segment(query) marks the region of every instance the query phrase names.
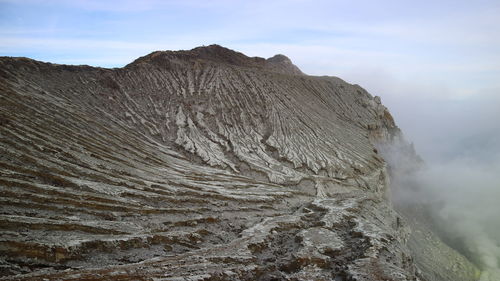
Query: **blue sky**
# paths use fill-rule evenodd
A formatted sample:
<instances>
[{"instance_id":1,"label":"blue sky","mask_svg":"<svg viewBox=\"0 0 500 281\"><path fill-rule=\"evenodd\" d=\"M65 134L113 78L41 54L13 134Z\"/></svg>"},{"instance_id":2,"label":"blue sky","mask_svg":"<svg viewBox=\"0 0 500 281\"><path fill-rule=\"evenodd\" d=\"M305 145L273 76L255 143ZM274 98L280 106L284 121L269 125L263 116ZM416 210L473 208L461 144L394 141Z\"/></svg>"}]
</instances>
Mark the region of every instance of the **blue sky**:
<instances>
[{"instance_id":1,"label":"blue sky","mask_svg":"<svg viewBox=\"0 0 500 281\"><path fill-rule=\"evenodd\" d=\"M439 125L456 128L453 134L461 134L458 122L469 122L463 114L463 107L473 103L482 119L474 121L485 130L498 129L493 122L483 123L490 117L500 117L500 1L388 1L316 1L294 0L261 1L215 0L211 1L179 0L112 1L98 0L0 0L0 55L30 57L38 60L70 64L85 64L107 67L120 67L141 56L156 50L190 49L198 46L216 43L242 52L251 56L269 57L278 53L286 54L305 72L312 75L333 75L363 86L373 94L380 95L405 131L416 143L436 142L436 136L430 137L421 132L434 130L444 138L452 132L441 133L439 127L426 124L439 121L451 123Z\"/></svg>"}]
</instances>

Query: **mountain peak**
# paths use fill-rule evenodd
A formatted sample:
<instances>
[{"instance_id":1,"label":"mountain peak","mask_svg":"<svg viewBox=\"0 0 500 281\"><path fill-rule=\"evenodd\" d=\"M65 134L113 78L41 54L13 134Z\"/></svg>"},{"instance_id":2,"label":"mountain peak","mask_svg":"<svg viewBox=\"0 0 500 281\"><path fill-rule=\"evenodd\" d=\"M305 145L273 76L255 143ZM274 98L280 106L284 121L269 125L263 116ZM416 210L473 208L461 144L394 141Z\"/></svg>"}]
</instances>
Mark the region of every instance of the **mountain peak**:
<instances>
[{"instance_id":1,"label":"mountain peak","mask_svg":"<svg viewBox=\"0 0 500 281\"><path fill-rule=\"evenodd\" d=\"M282 54L278 54L266 60L266 62L270 65L273 70L277 72L284 73L298 74L300 75L304 73L295 65L292 62L288 57Z\"/></svg>"},{"instance_id":2,"label":"mountain peak","mask_svg":"<svg viewBox=\"0 0 500 281\"><path fill-rule=\"evenodd\" d=\"M275 63L287 62L292 63L290 59L286 56L282 54L277 54L272 57L268 58L267 61Z\"/></svg>"},{"instance_id":3,"label":"mountain peak","mask_svg":"<svg viewBox=\"0 0 500 281\"><path fill-rule=\"evenodd\" d=\"M303 74L298 67L294 65L290 59L284 55L280 54L274 56L268 59L267 60L261 57L249 57L241 53L216 44L197 47L190 50L170 51L156 51L145 56L139 58L130 64L128 66L149 63L164 65L173 60L183 60L187 61L192 60L201 60L224 64L233 65L243 67L256 68L263 70L285 74L301 75Z\"/></svg>"}]
</instances>

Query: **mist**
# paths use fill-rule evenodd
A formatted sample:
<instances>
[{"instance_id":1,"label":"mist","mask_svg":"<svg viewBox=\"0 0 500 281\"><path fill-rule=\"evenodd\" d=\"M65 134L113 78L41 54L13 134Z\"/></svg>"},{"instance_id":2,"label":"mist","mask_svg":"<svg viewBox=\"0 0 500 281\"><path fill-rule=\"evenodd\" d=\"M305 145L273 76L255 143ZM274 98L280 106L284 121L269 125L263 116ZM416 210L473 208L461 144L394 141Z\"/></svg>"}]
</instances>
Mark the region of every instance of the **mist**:
<instances>
[{"instance_id":1,"label":"mist","mask_svg":"<svg viewBox=\"0 0 500 281\"><path fill-rule=\"evenodd\" d=\"M433 218L432 225L434 229L443 241L463 254L483 271L496 277L498 279L480 279L484 280L499 280L500 276L500 221L498 216L500 209L498 202L500 195L499 183L500 165L483 164L467 158L460 158L448 162L425 164L415 173L407 173L395 168L395 172L400 174L394 175L393 188L393 201L397 204L403 204L419 202L424 203Z\"/></svg>"},{"instance_id":2,"label":"mist","mask_svg":"<svg viewBox=\"0 0 500 281\"><path fill-rule=\"evenodd\" d=\"M490 280L500 280L500 104L499 91L487 90L463 97L446 97L446 90L435 88L426 88L427 92L416 94L414 86L410 95L397 95L389 90L383 101L393 113L407 140L413 143L416 153L422 158L422 162L409 158L407 148L396 146L383 152L384 156L391 167L392 177L393 202L400 205L419 202L429 207L427 210L433 219L432 226L444 242L464 255L481 270L481 281Z\"/></svg>"}]
</instances>

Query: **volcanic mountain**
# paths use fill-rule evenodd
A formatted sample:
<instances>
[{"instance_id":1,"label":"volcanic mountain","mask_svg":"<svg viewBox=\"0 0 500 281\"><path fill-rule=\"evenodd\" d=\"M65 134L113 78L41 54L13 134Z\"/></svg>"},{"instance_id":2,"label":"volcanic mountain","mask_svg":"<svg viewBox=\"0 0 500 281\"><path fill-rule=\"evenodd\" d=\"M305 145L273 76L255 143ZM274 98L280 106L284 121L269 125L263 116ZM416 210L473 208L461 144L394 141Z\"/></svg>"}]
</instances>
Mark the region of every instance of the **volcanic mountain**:
<instances>
[{"instance_id":1,"label":"volcanic mountain","mask_svg":"<svg viewBox=\"0 0 500 281\"><path fill-rule=\"evenodd\" d=\"M184 51L159 51L140 58L122 68L111 69L46 63L24 58L0 57L0 274L7 280L365 280L474 280L475 269L467 260L445 245L431 232L410 217L401 217L390 203L390 173L379 147L409 147L386 107L362 88L335 77L307 76L283 54L267 59L252 57L215 45Z\"/></svg>"}]
</instances>

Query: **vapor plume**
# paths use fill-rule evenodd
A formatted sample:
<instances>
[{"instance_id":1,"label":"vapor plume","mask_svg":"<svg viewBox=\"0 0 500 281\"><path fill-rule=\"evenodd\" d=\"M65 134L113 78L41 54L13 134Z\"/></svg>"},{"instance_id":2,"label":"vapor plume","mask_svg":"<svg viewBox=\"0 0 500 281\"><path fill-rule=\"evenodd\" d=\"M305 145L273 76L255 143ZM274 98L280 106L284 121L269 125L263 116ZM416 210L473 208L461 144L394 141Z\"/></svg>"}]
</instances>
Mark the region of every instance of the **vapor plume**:
<instances>
[{"instance_id":1,"label":"vapor plume","mask_svg":"<svg viewBox=\"0 0 500 281\"><path fill-rule=\"evenodd\" d=\"M500 138L499 121L498 98L490 95L462 101L458 104L442 102L434 104L434 110L426 112L426 116L419 120L420 126L408 128L420 143L415 146L417 153L421 150L426 152L422 162L409 152L408 146L397 145L382 150L384 156L391 167L392 177L393 202L400 205L419 202L427 206L432 218L431 225L444 242L464 255L481 269L481 281L500 281ZM418 103L414 110L418 110ZM427 130L422 129L427 125Z\"/></svg>"}]
</instances>

